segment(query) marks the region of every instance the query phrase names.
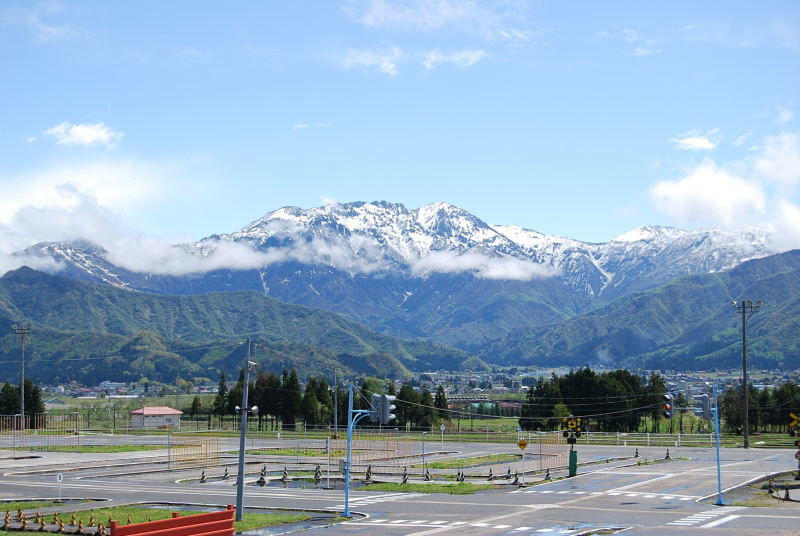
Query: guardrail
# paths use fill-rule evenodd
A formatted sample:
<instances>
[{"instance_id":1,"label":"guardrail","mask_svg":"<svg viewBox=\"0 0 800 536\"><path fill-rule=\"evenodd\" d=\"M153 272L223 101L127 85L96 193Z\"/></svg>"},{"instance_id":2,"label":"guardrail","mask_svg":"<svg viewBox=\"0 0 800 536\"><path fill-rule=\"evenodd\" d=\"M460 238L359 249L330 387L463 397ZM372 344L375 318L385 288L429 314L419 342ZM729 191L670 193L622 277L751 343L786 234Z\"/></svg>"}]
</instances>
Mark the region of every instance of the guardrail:
<instances>
[{"instance_id":1,"label":"guardrail","mask_svg":"<svg viewBox=\"0 0 800 536\"><path fill-rule=\"evenodd\" d=\"M111 531L111 536L234 536L234 515L235 511L233 505L228 505L226 510L180 517L179 512L173 512L171 519L160 520L121 526L115 521L111 521L110 525Z\"/></svg>"}]
</instances>

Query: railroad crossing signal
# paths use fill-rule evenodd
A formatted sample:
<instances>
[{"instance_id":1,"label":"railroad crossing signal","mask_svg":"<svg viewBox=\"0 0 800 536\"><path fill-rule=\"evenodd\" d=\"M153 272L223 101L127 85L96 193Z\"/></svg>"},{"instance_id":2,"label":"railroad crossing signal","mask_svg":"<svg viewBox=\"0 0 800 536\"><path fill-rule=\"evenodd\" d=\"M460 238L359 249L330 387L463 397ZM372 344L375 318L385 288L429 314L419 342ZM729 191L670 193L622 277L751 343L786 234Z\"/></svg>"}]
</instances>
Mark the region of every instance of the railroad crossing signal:
<instances>
[{"instance_id":1,"label":"railroad crossing signal","mask_svg":"<svg viewBox=\"0 0 800 536\"><path fill-rule=\"evenodd\" d=\"M581 434L581 418L579 417L570 416L562 419L562 433L563 437L567 438L567 443L572 445L576 443L577 439Z\"/></svg>"},{"instance_id":2,"label":"railroad crossing signal","mask_svg":"<svg viewBox=\"0 0 800 536\"><path fill-rule=\"evenodd\" d=\"M791 412L790 411L789 416L789 417L793 419L792 422L789 423L789 427L794 428L800 425L800 417L799 417L795 414Z\"/></svg>"}]
</instances>

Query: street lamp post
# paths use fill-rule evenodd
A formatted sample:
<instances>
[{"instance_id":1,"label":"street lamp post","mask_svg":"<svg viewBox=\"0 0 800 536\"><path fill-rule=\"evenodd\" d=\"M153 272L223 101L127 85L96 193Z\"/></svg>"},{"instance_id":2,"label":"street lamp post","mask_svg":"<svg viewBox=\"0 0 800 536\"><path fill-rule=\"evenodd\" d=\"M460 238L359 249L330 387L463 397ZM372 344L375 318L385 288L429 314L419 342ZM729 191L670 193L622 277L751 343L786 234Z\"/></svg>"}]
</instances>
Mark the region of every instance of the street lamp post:
<instances>
[{"instance_id":1,"label":"street lamp post","mask_svg":"<svg viewBox=\"0 0 800 536\"><path fill-rule=\"evenodd\" d=\"M250 370L258 364L250 360L250 339L248 339L245 363L245 372L241 407L236 407L236 411L241 415L239 452L237 482L237 489L235 519L237 521L241 521L243 517L243 496L244 474L244 465L246 438L247 418L249 413L257 414L258 406L248 407L249 377Z\"/></svg>"},{"instance_id":2,"label":"street lamp post","mask_svg":"<svg viewBox=\"0 0 800 536\"><path fill-rule=\"evenodd\" d=\"M748 360L747 347L746 328L748 315L758 311L764 302L760 300L754 304L752 301L747 300L745 301L732 301L731 306L735 307L741 315L742 329L742 381L744 401L743 430L743 448L749 448L749 401L748 378Z\"/></svg>"}]
</instances>

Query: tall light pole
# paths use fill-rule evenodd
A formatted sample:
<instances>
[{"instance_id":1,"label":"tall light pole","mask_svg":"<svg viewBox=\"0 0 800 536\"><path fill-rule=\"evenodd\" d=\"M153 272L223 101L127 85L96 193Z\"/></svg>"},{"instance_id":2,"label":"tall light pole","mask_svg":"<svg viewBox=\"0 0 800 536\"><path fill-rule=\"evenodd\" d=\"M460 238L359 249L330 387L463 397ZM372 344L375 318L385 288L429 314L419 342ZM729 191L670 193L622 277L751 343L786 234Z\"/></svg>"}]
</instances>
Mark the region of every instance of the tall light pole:
<instances>
[{"instance_id":1,"label":"tall light pole","mask_svg":"<svg viewBox=\"0 0 800 536\"><path fill-rule=\"evenodd\" d=\"M250 360L250 340L248 337L246 355L244 367L245 371L242 398L242 406L235 409L241 414L239 454L237 481L237 489L235 519L237 521L241 521L243 517L244 463L246 439L247 419L248 413L252 413L256 414L258 410L257 406L248 407L249 377L250 370L258 364Z\"/></svg>"},{"instance_id":2,"label":"tall light pole","mask_svg":"<svg viewBox=\"0 0 800 536\"><path fill-rule=\"evenodd\" d=\"M758 311L764 302L760 300L754 304L752 301L747 300L745 301L732 301L731 306L735 307L741 315L742 329L742 366L743 372L742 377L742 381L744 400L744 405L743 444L743 448L749 448L749 401L748 378L748 359L747 350L746 327L748 315Z\"/></svg>"},{"instance_id":3,"label":"tall light pole","mask_svg":"<svg viewBox=\"0 0 800 536\"><path fill-rule=\"evenodd\" d=\"M26 428L25 417L25 353L25 338L30 335L30 324L18 326L14 325L12 326L15 334L20 337L21 347L21 368L20 391L20 430L23 434Z\"/></svg>"}]
</instances>

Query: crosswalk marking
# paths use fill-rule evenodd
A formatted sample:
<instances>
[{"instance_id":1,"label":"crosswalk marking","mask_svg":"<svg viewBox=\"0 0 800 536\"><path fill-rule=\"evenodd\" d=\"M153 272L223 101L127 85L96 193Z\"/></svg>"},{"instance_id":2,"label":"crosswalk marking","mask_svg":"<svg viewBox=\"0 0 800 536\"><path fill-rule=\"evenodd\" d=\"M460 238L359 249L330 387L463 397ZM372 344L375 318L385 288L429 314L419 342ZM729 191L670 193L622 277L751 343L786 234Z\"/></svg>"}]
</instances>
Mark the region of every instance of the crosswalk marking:
<instances>
[{"instance_id":1,"label":"crosswalk marking","mask_svg":"<svg viewBox=\"0 0 800 536\"><path fill-rule=\"evenodd\" d=\"M367 519L347 521L343 523L349 526L350 524L384 526L391 525L396 527L401 526L413 526L415 527L426 526L443 528L448 527L454 528L467 526L490 530L506 531L506 533L520 533L528 531L532 531L537 533L553 535L570 535L585 529L567 528L562 525L537 529L530 526L522 526L516 527L506 524L495 524L484 522L479 522L471 523L463 521L458 521L436 520L437 521L399 519L390 521L384 518L373 519L367 518ZM536 505L542 507L558 507L555 505ZM729 520L729 519L720 520L720 524ZM599 526L596 528L603 528Z\"/></svg>"},{"instance_id":2,"label":"crosswalk marking","mask_svg":"<svg viewBox=\"0 0 800 536\"><path fill-rule=\"evenodd\" d=\"M669 522L668 525L681 526L694 526L704 522L703 527L713 527L732 520L739 517L738 515L732 515L719 519L714 520L720 516L744 509L746 507L724 507L705 511L689 515L675 521Z\"/></svg>"},{"instance_id":3,"label":"crosswalk marking","mask_svg":"<svg viewBox=\"0 0 800 536\"><path fill-rule=\"evenodd\" d=\"M538 494L546 495L551 494L565 495L563 494L582 495L605 495L615 497L621 497L651 499L668 500L691 501L699 499L699 496L684 495L645 493L632 492L610 491L599 491L589 492L582 490L549 490L527 489L519 489L509 493Z\"/></svg>"}]
</instances>

